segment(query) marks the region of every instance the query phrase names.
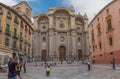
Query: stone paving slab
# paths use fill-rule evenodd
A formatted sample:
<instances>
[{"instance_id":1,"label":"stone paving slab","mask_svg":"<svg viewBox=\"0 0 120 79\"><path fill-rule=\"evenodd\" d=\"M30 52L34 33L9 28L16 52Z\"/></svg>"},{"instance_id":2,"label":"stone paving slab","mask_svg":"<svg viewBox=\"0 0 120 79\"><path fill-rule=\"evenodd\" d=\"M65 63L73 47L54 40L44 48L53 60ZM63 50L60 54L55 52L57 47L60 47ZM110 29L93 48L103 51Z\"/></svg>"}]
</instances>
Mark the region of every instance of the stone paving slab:
<instances>
[{"instance_id":1,"label":"stone paving slab","mask_svg":"<svg viewBox=\"0 0 120 79\"><path fill-rule=\"evenodd\" d=\"M106 68L106 66L102 67L100 66L102 65L98 65L92 66L92 70L90 71L87 70L87 65L80 65L82 66L62 67L52 67L52 69L50 77L46 77L45 74L45 68L43 67L27 67L27 73L24 74L23 71L21 74L23 78L24 79L120 79L120 71L119 69L115 70L112 70L112 68ZM7 79L7 73L0 73L0 79ZM17 79L19 79L18 77Z\"/></svg>"}]
</instances>

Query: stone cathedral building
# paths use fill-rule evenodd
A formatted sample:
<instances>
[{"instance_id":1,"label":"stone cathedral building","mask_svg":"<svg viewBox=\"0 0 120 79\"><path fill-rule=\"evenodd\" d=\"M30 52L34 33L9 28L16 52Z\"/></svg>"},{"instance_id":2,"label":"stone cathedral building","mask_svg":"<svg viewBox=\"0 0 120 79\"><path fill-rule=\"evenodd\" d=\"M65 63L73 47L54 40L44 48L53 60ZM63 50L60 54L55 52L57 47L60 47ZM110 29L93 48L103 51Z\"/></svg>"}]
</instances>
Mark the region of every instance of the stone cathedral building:
<instances>
[{"instance_id":1,"label":"stone cathedral building","mask_svg":"<svg viewBox=\"0 0 120 79\"><path fill-rule=\"evenodd\" d=\"M49 9L48 13L38 14L37 13L34 17L34 26L35 30L33 36L33 55L36 61L37 60L43 61L48 60L63 60L72 59L77 60L83 58L84 58L89 55L88 37L88 19L86 13L83 17L80 13L78 14L76 14L74 9L72 7L70 8L60 7L52 8L54 7L50 8Z\"/></svg>"}]
</instances>

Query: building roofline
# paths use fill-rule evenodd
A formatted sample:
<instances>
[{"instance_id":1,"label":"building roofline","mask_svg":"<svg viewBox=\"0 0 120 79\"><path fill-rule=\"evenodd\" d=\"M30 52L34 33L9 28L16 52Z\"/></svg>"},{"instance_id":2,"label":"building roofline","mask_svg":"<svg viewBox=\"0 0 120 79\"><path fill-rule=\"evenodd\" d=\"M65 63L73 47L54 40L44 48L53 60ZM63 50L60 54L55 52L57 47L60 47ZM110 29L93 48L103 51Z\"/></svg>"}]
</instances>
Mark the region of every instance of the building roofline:
<instances>
[{"instance_id":1,"label":"building roofline","mask_svg":"<svg viewBox=\"0 0 120 79\"><path fill-rule=\"evenodd\" d=\"M89 27L99 14L104 10L110 5L117 1L118 0L114 0L107 5L101 10L100 10L98 14L97 12L97 14L92 20L89 24L88 27Z\"/></svg>"},{"instance_id":2,"label":"building roofline","mask_svg":"<svg viewBox=\"0 0 120 79\"><path fill-rule=\"evenodd\" d=\"M26 3L28 7L32 10L32 9L28 4L26 1L22 1L17 4L12 7L14 7L20 4L25 3Z\"/></svg>"},{"instance_id":3,"label":"building roofline","mask_svg":"<svg viewBox=\"0 0 120 79\"><path fill-rule=\"evenodd\" d=\"M20 17L18 18L20 18L29 25L32 30L33 30L33 28L23 17L19 14L11 7L4 4L0 2L0 5L3 6L14 13L18 16ZM31 21L30 23L32 23Z\"/></svg>"}]
</instances>

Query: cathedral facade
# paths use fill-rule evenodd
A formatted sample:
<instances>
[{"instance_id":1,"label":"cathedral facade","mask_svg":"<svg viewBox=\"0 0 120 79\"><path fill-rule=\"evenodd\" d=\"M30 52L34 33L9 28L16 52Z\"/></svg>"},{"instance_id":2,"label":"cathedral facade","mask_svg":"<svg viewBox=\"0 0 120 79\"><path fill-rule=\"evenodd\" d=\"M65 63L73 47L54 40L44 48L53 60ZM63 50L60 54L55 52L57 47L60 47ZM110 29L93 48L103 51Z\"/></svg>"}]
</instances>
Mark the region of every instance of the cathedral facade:
<instances>
[{"instance_id":1,"label":"cathedral facade","mask_svg":"<svg viewBox=\"0 0 120 79\"><path fill-rule=\"evenodd\" d=\"M38 14L37 13L34 17L34 26L35 30L33 34L33 55L36 61L37 60L41 61L50 60L68 60L70 59L79 60L79 59L87 57L89 54L88 36L88 19L86 13L83 17L81 14L76 14L74 9L72 8L58 7L56 8L49 8L49 9L48 13Z\"/></svg>"}]
</instances>

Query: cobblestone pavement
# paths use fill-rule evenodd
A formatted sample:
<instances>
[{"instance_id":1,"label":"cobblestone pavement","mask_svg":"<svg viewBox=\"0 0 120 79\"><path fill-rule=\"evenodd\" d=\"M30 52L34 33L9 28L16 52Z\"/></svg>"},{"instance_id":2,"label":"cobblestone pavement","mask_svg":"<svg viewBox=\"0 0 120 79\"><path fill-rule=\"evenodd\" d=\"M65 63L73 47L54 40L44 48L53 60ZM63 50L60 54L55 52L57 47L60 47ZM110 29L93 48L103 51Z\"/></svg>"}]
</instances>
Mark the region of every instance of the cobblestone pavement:
<instances>
[{"instance_id":1,"label":"cobblestone pavement","mask_svg":"<svg viewBox=\"0 0 120 79\"><path fill-rule=\"evenodd\" d=\"M27 73L24 74L23 71L21 74L23 78L24 79L120 79L120 69L112 70L110 66L105 65L99 66L101 65L96 65L92 66L92 70L91 71L87 71L87 66L85 65L80 65L80 66L64 67L52 67L52 69L50 77L46 77L45 74L45 68L43 67L27 67ZM7 73L0 73L0 79L7 79Z\"/></svg>"}]
</instances>

